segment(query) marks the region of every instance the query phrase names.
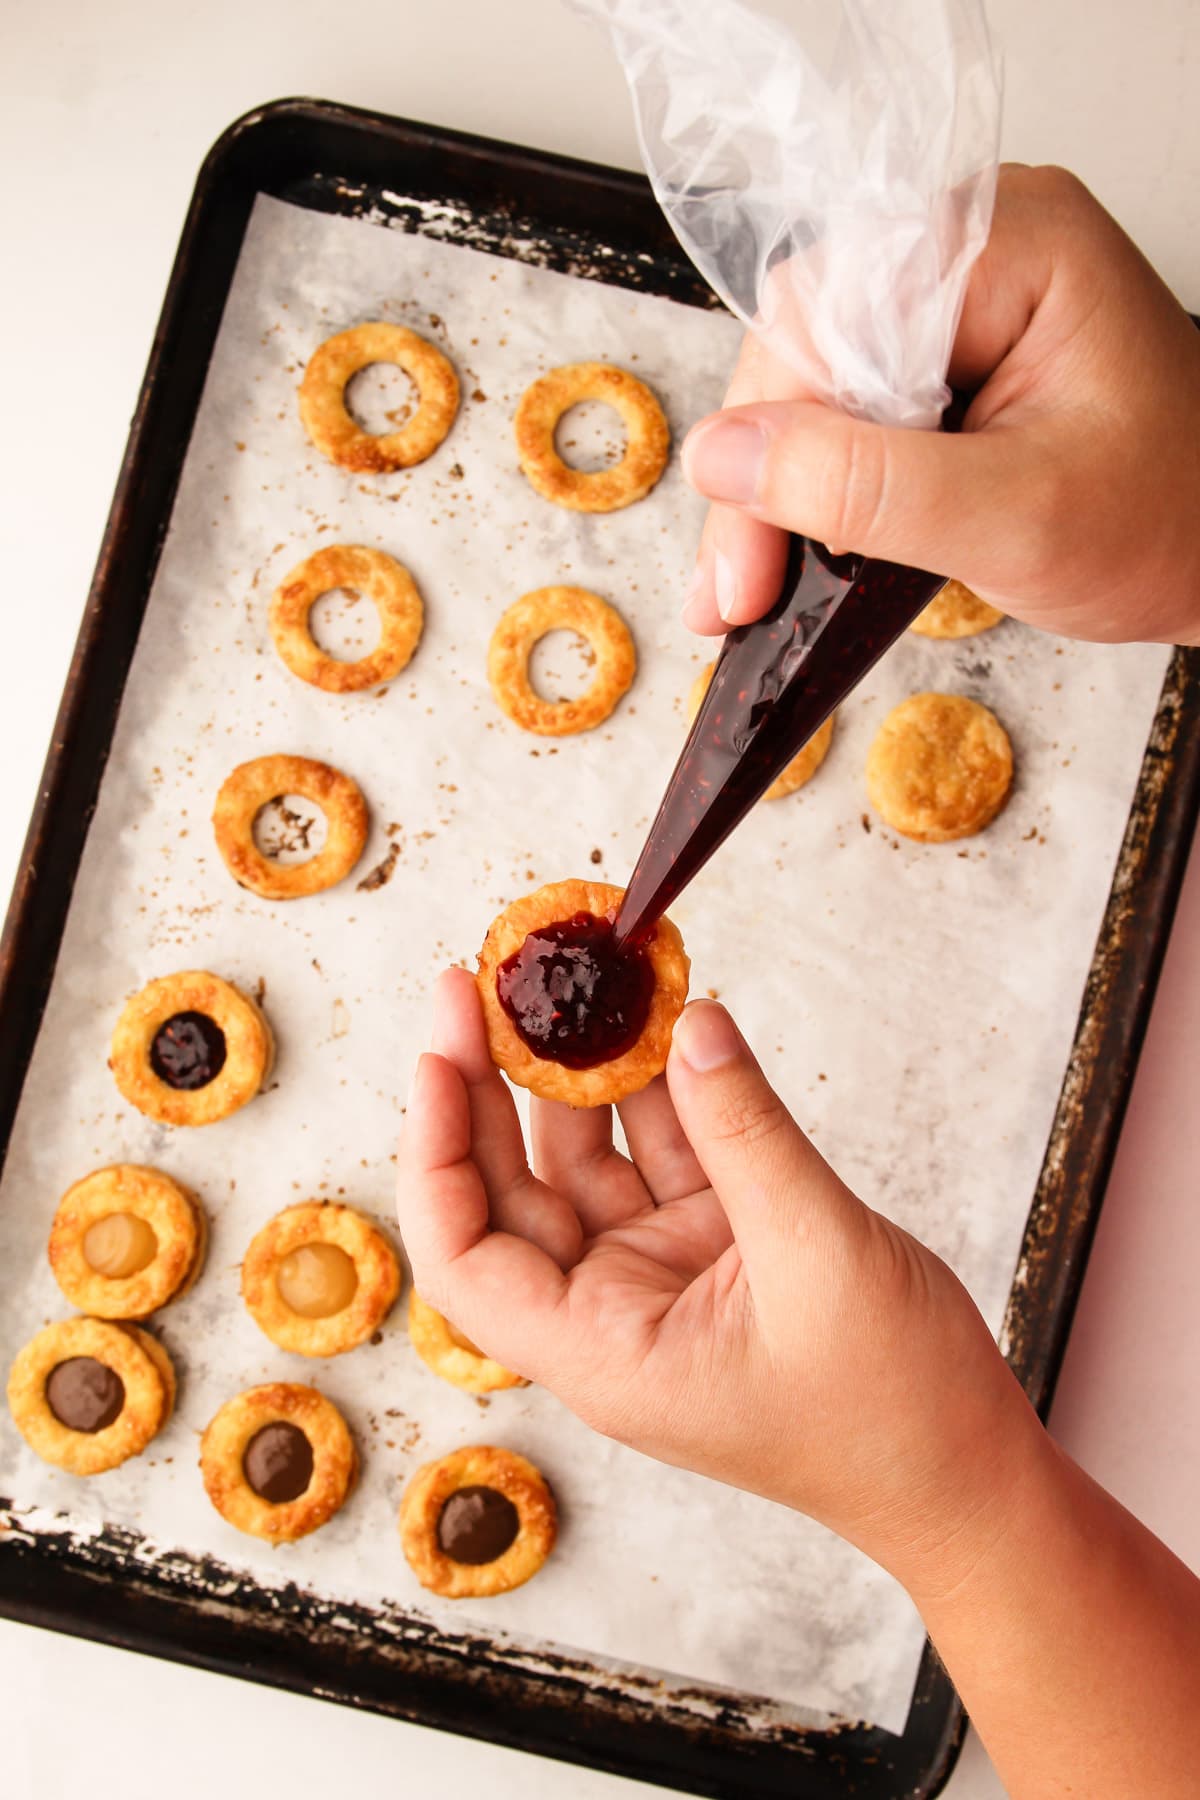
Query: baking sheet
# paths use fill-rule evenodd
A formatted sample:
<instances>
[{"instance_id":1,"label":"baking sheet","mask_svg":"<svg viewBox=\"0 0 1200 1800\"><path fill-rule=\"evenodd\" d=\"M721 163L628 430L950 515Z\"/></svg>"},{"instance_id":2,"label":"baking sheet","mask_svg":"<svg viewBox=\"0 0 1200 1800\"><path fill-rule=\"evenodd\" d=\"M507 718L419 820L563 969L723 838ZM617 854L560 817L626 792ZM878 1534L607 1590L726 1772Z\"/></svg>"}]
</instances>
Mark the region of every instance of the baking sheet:
<instances>
[{"instance_id":1,"label":"baking sheet","mask_svg":"<svg viewBox=\"0 0 1200 1800\"><path fill-rule=\"evenodd\" d=\"M202 1193L215 1224L207 1275L160 1323L184 1376L177 1418L144 1458L85 1486L31 1458L6 1417L0 1429L6 1486L26 1503L140 1528L152 1538L347 1600L399 1603L443 1621L544 1640L780 1700L804 1718L826 1712L902 1726L921 1646L920 1622L894 1583L809 1521L598 1440L541 1391L497 1395L486 1407L438 1382L409 1350L399 1308L377 1344L322 1366L274 1350L239 1305L236 1267L250 1235L279 1207L311 1194L343 1197L387 1223L398 1108L427 1029L426 990L445 960L471 958L493 913L522 890L567 873L625 878L683 733L681 700L703 655L675 618L703 510L673 467L646 502L595 520L547 507L516 471L509 420L519 392L542 367L595 356L630 365L662 396L675 434L718 401L739 334L727 317L259 199L238 267L144 626L0 1192L0 1268L12 1273L0 1347L6 1360L43 1321L67 1313L43 1256L56 1197L85 1169L117 1158L157 1162ZM998 1326L1167 652L1072 646L1011 626L956 645L907 638L845 707L826 767L800 796L758 810L674 911L693 958L695 987L727 998L798 1116L849 1181L950 1259ZM272 1091L230 1121L196 1134L164 1131L124 1107L104 1063L112 1024L124 996L153 975L200 964L264 992L281 1051ZM344 1408L365 1449L364 1484L341 1516L305 1543L276 1552L232 1532L207 1505L195 1468L197 1433L231 1391L275 1376L314 1380ZM456 1607L423 1594L403 1562L393 1524L400 1485L418 1462L465 1442L492 1439L523 1449L546 1470L564 1505L561 1548L534 1584L500 1600ZM463 376L464 408L448 442L420 469L368 481L337 471L308 449L297 423L294 387L320 338L365 317L395 318L444 343ZM326 758L358 778L373 808L372 838L357 877L395 855L387 883L274 906L233 887L210 841L211 797L235 762L280 749ZM1012 804L985 836L964 845L920 848L864 823L863 760L876 723L901 696L931 685L986 699L1013 735L1019 774ZM338 540L379 545L410 566L427 600L426 634L411 667L382 694L334 699L298 684L275 658L265 624L271 588L305 553ZM637 684L605 728L556 744L523 735L495 710L483 670L491 625L513 596L553 580L577 581L613 599L632 624L642 661Z\"/></svg>"}]
</instances>

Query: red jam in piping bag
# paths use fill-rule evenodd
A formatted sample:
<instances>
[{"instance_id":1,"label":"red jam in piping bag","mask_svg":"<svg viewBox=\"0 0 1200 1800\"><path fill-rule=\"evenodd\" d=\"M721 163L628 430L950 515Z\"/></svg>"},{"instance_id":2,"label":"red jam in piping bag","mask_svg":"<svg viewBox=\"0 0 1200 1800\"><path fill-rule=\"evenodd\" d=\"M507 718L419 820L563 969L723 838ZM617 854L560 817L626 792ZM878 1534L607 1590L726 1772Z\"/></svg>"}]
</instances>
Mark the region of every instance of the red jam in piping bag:
<instances>
[{"instance_id":1,"label":"red jam in piping bag","mask_svg":"<svg viewBox=\"0 0 1200 1800\"><path fill-rule=\"evenodd\" d=\"M643 944L657 921L806 742L945 583L944 577L851 553L837 556L809 539L792 536L779 600L762 620L730 631L625 893L614 927L614 949Z\"/></svg>"}]
</instances>

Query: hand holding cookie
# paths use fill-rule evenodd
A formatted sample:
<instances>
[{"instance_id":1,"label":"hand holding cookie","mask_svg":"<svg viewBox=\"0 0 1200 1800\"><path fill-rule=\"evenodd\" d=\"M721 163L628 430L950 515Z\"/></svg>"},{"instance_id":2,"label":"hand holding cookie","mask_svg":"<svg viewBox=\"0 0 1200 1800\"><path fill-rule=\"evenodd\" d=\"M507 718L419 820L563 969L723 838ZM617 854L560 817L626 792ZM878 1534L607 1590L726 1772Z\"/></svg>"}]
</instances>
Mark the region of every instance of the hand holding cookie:
<instances>
[{"instance_id":1,"label":"hand holding cookie","mask_svg":"<svg viewBox=\"0 0 1200 1800\"><path fill-rule=\"evenodd\" d=\"M533 1099L529 1159L511 1095L490 1059L475 982L454 970L438 983L433 1053L420 1060L399 1149L399 1218L419 1291L490 1357L549 1388L593 1427L652 1455L795 1505L849 1537L904 1579L915 1580L928 1534L968 1514L980 1499L973 1482L997 1492L997 1464L1039 1454L1040 1428L969 1297L945 1264L850 1193L785 1112L723 1007L700 1000L679 1019L665 1076L618 1104L630 1157L614 1149L612 1111Z\"/></svg>"}]
</instances>

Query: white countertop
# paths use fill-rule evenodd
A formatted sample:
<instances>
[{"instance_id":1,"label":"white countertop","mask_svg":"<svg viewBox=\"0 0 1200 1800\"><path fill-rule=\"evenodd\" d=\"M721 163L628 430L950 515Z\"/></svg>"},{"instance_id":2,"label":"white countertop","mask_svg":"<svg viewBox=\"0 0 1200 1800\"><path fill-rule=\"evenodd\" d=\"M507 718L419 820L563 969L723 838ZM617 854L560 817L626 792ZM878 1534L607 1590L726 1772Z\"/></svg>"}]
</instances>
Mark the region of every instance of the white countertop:
<instances>
[{"instance_id":1,"label":"white countertop","mask_svg":"<svg viewBox=\"0 0 1200 1800\"><path fill-rule=\"evenodd\" d=\"M319 96L633 167L637 158L624 83L591 31L555 0L361 0L341 12L325 0L67 1L56 7L8 7L0 82L3 422L0 432L0 530L8 616L0 678L0 893L11 884L177 237L199 161L224 126L248 107L292 93ZM490 1800L635 1796L645 1787L5 1623L0 1625L0 1784L7 1800L57 1800L71 1794L209 1800L215 1784L231 1800L277 1791L301 1797L396 1788L433 1797L483 1791ZM1200 1008L1200 856L1194 856L1056 1402L1052 1427L1070 1451L1194 1566L1200 1566L1200 1307L1200 1227L1194 1172L1200 1165L1200 1118L1192 1093ZM991 0L991 17L1007 51L1006 155L1061 162L1085 177L1195 312L1200 308L1200 10L1187 0ZM950 1800L994 1800L1002 1791L978 1743L971 1739L947 1791Z\"/></svg>"}]
</instances>

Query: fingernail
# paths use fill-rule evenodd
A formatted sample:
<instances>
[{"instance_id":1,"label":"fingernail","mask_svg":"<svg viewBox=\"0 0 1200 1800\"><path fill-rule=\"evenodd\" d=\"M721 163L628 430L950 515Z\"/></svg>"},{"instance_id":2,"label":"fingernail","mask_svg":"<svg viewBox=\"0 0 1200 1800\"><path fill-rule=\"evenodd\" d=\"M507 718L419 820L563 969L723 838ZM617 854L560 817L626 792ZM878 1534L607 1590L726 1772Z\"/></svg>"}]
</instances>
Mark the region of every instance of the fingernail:
<instances>
[{"instance_id":1,"label":"fingernail","mask_svg":"<svg viewBox=\"0 0 1200 1800\"><path fill-rule=\"evenodd\" d=\"M417 1105L422 1084L426 1056L424 1052L418 1059L410 1084L406 1104L406 1112L412 1112Z\"/></svg>"},{"instance_id":2,"label":"fingernail","mask_svg":"<svg viewBox=\"0 0 1200 1800\"><path fill-rule=\"evenodd\" d=\"M736 572L730 559L719 549L714 552L714 588L717 611L726 623L733 623L733 613L738 595L738 586Z\"/></svg>"},{"instance_id":3,"label":"fingernail","mask_svg":"<svg viewBox=\"0 0 1200 1800\"><path fill-rule=\"evenodd\" d=\"M693 428L683 446L683 465L685 476L692 485L711 499L737 505L749 504L755 499L766 450L766 436L761 426L754 421L717 415Z\"/></svg>"},{"instance_id":4,"label":"fingernail","mask_svg":"<svg viewBox=\"0 0 1200 1800\"><path fill-rule=\"evenodd\" d=\"M723 1007L710 1001L701 1000L688 1005L677 1021L673 1033L673 1049L695 1073L711 1072L735 1060L742 1050L742 1040L730 1016Z\"/></svg>"}]
</instances>

